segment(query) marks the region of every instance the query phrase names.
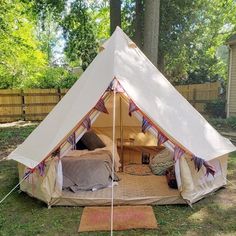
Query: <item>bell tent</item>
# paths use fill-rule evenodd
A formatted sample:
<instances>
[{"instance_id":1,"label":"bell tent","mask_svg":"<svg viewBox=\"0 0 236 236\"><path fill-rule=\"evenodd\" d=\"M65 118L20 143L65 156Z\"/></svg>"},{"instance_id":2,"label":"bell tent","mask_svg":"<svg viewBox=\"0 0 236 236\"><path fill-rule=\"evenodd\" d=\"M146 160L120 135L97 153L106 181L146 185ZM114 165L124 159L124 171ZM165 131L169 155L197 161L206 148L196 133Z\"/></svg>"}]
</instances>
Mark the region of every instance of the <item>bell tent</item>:
<instances>
[{"instance_id":1,"label":"bell tent","mask_svg":"<svg viewBox=\"0 0 236 236\"><path fill-rule=\"evenodd\" d=\"M43 201L50 205L109 205L113 196L114 204L166 204L193 203L226 184L227 166L228 153L236 150L235 146L227 139L221 136L168 81L118 26L114 33L104 44L96 57L79 79L55 107L22 144L17 147L7 158L18 161L20 184L21 189L30 195ZM94 175L97 182L104 174L104 168L99 158L105 163L109 162L103 155L104 147L94 151L76 150L77 144L90 128L98 134L111 154L112 172L116 170L119 179L118 186L114 186L114 195L112 196L110 188L103 188L96 191L83 191L83 187L77 191L68 191L63 187L67 181L65 176L66 168L71 168L68 175L83 173L84 186L89 185L89 178ZM139 164L146 153L149 158L158 154L164 147L169 150L174 160L174 167L177 184L177 189L169 188L166 177L151 174L143 175L132 175L122 172L131 163ZM86 176L88 170L92 170L92 174Z\"/></svg>"}]
</instances>

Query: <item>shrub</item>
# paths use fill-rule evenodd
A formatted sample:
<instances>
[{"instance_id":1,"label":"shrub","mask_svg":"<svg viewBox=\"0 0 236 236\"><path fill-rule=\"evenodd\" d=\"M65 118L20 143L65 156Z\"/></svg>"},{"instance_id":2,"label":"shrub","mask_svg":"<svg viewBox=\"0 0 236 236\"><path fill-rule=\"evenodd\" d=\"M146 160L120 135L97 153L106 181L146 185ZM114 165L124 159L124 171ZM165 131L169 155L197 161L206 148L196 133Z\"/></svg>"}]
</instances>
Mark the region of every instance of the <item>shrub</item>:
<instances>
[{"instance_id":1,"label":"shrub","mask_svg":"<svg viewBox=\"0 0 236 236\"><path fill-rule=\"evenodd\" d=\"M32 78L25 80L23 86L21 87L28 88L39 88L43 89L50 88L69 88L75 83L78 78L73 74L67 70L61 67L48 67L47 69L42 71L36 78Z\"/></svg>"},{"instance_id":2,"label":"shrub","mask_svg":"<svg viewBox=\"0 0 236 236\"><path fill-rule=\"evenodd\" d=\"M227 122L228 126L234 130L236 130L236 117L229 117L228 119L227 117Z\"/></svg>"},{"instance_id":3,"label":"shrub","mask_svg":"<svg viewBox=\"0 0 236 236\"><path fill-rule=\"evenodd\" d=\"M220 118L211 118L207 120L218 130L231 131L236 131L236 117L230 117L226 119Z\"/></svg>"},{"instance_id":4,"label":"shrub","mask_svg":"<svg viewBox=\"0 0 236 236\"><path fill-rule=\"evenodd\" d=\"M205 107L204 108L205 111L210 117L217 118L219 117L224 118L226 117L225 107L226 105L226 101L222 99L218 99L218 100L211 101L206 103Z\"/></svg>"}]
</instances>

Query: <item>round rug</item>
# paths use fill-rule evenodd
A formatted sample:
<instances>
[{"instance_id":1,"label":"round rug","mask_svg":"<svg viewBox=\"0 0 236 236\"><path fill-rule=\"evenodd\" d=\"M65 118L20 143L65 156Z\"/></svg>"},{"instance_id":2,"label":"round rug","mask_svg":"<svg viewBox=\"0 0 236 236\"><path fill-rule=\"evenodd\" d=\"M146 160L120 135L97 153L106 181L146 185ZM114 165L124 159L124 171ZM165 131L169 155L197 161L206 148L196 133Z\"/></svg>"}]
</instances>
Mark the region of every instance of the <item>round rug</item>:
<instances>
[{"instance_id":1,"label":"round rug","mask_svg":"<svg viewBox=\"0 0 236 236\"><path fill-rule=\"evenodd\" d=\"M149 166L150 165L135 164L132 164L124 166L124 172L131 175L137 175L142 176L149 175L153 175L153 174Z\"/></svg>"}]
</instances>

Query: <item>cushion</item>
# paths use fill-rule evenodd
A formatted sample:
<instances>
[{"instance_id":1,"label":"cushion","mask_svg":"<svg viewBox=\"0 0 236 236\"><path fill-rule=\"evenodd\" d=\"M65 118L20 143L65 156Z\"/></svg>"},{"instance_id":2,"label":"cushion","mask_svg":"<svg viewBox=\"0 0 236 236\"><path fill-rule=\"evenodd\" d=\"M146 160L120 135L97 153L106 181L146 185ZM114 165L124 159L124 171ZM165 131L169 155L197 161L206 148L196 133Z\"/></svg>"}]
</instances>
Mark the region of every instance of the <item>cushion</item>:
<instances>
[{"instance_id":1,"label":"cushion","mask_svg":"<svg viewBox=\"0 0 236 236\"><path fill-rule=\"evenodd\" d=\"M84 150L88 148L84 145L84 144L81 139L76 143L76 150Z\"/></svg>"},{"instance_id":2,"label":"cushion","mask_svg":"<svg viewBox=\"0 0 236 236\"><path fill-rule=\"evenodd\" d=\"M87 132L82 136L81 141L87 148L87 149L91 151L92 150L99 148L104 148L105 146L105 145L101 139L92 131L89 131Z\"/></svg>"},{"instance_id":3,"label":"cushion","mask_svg":"<svg viewBox=\"0 0 236 236\"><path fill-rule=\"evenodd\" d=\"M165 149L163 150L155 156L154 156L150 162L150 167L153 173L153 174L158 175L165 175L165 171L170 167L174 165L173 157L173 153L169 150L167 149Z\"/></svg>"}]
</instances>

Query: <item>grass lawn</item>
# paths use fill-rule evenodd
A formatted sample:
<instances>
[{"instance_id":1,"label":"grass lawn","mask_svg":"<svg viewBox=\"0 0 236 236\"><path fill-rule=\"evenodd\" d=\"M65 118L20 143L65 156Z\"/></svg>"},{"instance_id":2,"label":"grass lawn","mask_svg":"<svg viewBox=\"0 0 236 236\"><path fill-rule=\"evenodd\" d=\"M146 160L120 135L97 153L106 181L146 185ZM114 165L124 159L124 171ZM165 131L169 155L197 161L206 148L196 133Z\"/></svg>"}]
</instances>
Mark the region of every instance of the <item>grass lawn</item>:
<instances>
[{"instance_id":1,"label":"grass lawn","mask_svg":"<svg viewBox=\"0 0 236 236\"><path fill-rule=\"evenodd\" d=\"M155 206L154 209L159 226L159 230L132 230L115 232L114 235L199 235L197 236L205 235L209 236L214 235L236 235L236 189L230 183L226 189L221 189L209 197L200 201L193 205L193 209L187 206ZM48 210L44 203L30 197L24 193L20 193L16 191L0 205L0 235L25 235L78 235L77 231L83 207L54 207ZM0 158L5 156L26 138L29 134L36 126L30 125L28 126L0 127ZM2 161L0 164L0 200L18 181L16 163L12 161ZM236 152L230 155L228 179L236 186ZM107 232L86 233L79 235L109 235L108 231Z\"/></svg>"}]
</instances>

